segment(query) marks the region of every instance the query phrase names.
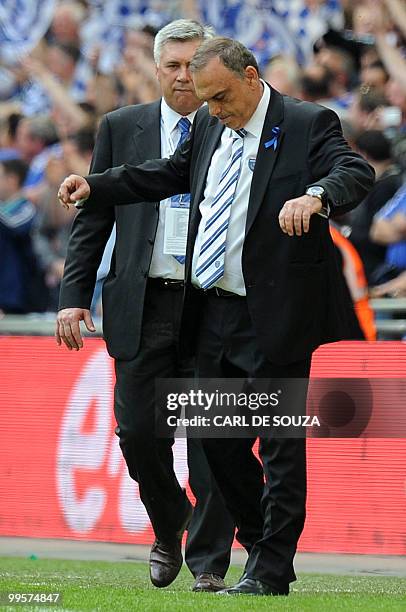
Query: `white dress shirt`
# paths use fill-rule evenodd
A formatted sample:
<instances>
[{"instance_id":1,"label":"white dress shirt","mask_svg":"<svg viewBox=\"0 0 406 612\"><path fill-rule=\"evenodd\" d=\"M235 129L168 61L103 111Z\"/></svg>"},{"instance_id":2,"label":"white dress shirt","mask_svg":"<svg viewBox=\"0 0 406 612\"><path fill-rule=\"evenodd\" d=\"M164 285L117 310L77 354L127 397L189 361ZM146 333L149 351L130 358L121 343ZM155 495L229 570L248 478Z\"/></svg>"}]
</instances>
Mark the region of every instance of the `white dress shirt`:
<instances>
[{"instance_id":1,"label":"white dress shirt","mask_svg":"<svg viewBox=\"0 0 406 612\"><path fill-rule=\"evenodd\" d=\"M171 198L160 201L159 217L149 272L149 277L158 277L182 280L184 279L184 265L178 262L173 255L164 254L165 209L171 206ZM168 157L173 154L176 149L181 134L177 125L182 116L169 107L163 97L161 103L161 158ZM186 116L192 124L197 111L195 111Z\"/></svg>"},{"instance_id":2,"label":"white dress shirt","mask_svg":"<svg viewBox=\"0 0 406 612\"><path fill-rule=\"evenodd\" d=\"M248 132L244 138L244 145L241 166L241 170L231 208L229 223L226 240L225 263L224 275L214 285L242 296L247 295L242 270L242 251L245 234L245 229L252 176L266 114L270 99L270 89L266 83L261 80L264 87L263 95L254 113L244 128ZM199 287L199 282L195 274L197 261L207 218L210 216L210 208L214 198L222 172L227 165L230 148L230 142L236 133L229 128L224 128L220 143L213 156L208 173L204 196L199 208L202 217L199 226L194 249L192 268L192 283Z\"/></svg>"}]
</instances>

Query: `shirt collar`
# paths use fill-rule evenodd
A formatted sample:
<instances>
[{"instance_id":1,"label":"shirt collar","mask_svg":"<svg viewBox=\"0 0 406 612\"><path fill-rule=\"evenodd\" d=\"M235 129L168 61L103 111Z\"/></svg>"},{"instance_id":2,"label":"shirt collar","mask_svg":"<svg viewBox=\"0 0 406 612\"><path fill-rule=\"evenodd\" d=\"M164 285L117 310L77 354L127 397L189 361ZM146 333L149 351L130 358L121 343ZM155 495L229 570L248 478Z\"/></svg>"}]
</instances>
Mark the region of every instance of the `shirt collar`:
<instances>
[{"instance_id":1,"label":"shirt collar","mask_svg":"<svg viewBox=\"0 0 406 612\"><path fill-rule=\"evenodd\" d=\"M269 86L261 79L260 79L263 86L263 93L258 105L255 111L248 122L243 128L249 133L247 134L259 139L261 136L265 120L266 115L270 101L271 93Z\"/></svg>"},{"instance_id":2,"label":"shirt collar","mask_svg":"<svg viewBox=\"0 0 406 612\"><path fill-rule=\"evenodd\" d=\"M162 96L161 103L161 117L166 129L167 129L170 135L177 127L179 121L183 115L181 115L172 109L167 103ZM196 110L186 116L190 121L193 125L194 118L198 110Z\"/></svg>"}]
</instances>

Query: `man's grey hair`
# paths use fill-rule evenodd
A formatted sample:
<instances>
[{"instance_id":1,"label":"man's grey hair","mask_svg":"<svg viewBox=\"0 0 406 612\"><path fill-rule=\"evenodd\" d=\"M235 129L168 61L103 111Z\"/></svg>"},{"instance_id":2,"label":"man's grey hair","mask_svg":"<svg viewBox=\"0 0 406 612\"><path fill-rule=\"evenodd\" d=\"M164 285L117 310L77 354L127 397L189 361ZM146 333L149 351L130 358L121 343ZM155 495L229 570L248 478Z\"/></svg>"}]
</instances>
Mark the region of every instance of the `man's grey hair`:
<instances>
[{"instance_id":1,"label":"man's grey hair","mask_svg":"<svg viewBox=\"0 0 406 612\"><path fill-rule=\"evenodd\" d=\"M251 51L238 41L224 37L215 37L210 40L204 41L202 45L198 48L194 55L190 64L190 68L191 72L198 72L206 67L213 58L218 57L225 67L239 76L243 78L245 74L245 68L252 66L259 72L257 61Z\"/></svg>"},{"instance_id":2,"label":"man's grey hair","mask_svg":"<svg viewBox=\"0 0 406 612\"><path fill-rule=\"evenodd\" d=\"M31 137L38 139L44 142L45 145L49 145L54 143L58 141L58 136L56 128L54 122L47 116L39 115L34 116L30 117L24 119L28 127L28 130Z\"/></svg>"},{"instance_id":3,"label":"man's grey hair","mask_svg":"<svg viewBox=\"0 0 406 612\"><path fill-rule=\"evenodd\" d=\"M185 42L186 41L199 39L203 42L212 38L215 36L214 28L210 26L204 26L196 21L187 19L180 19L171 22L162 28L157 34L154 41L154 59L156 64L158 65L160 60L162 50L166 43L173 41Z\"/></svg>"}]
</instances>

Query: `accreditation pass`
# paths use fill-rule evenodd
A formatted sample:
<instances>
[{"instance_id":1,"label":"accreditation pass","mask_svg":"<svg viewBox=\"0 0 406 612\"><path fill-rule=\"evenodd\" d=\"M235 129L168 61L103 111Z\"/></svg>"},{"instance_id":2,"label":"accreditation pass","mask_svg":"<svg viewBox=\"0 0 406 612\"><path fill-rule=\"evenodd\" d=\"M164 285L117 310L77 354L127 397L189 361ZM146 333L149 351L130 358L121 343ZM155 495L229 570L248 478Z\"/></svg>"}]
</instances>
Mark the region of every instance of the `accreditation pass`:
<instances>
[{"instance_id":1,"label":"accreditation pass","mask_svg":"<svg viewBox=\"0 0 406 612\"><path fill-rule=\"evenodd\" d=\"M164 254L171 255L184 255L186 251L186 247L189 215L189 207L184 206L166 207L165 214L164 249Z\"/></svg>"}]
</instances>

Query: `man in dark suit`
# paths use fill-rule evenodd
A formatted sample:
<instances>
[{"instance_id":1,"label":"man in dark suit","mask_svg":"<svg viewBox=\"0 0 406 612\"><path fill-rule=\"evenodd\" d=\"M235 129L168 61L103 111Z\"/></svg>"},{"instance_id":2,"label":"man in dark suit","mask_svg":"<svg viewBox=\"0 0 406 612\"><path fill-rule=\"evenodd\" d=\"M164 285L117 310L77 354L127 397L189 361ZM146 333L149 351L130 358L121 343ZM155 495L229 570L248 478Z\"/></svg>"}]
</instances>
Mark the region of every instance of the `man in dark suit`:
<instances>
[{"instance_id":1,"label":"man in dark suit","mask_svg":"<svg viewBox=\"0 0 406 612\"><path fill-rule=\"evenodd\" d=\"M373 172L366 162L349 148L342 135L339 119L333 112L320 106L282 96L259 78L256 59L241 43L220 37L202 44L190 63L197 96L208 105L197 113L190 139L168 160L152 160L138 167L126 165L86 179L72 175L61 184L59 197L65 205L87 199L83 204L88 211L109 206L112 195L119 203L165 196L190 189L192 196L186 264L186 290L182 328L185 348L197 336L197 367L200 377L281 378L308 378L312 353L320 344L350 337L347 303L326 217L330 214L347 211L359 203L373 184ZM221 440L213 438L204 440L204 448L215 476L239 530L253 538L243 576L235 586L220 592L229 594L286 595L295 576L293 561L305 516L306 482L305 439L273 437L260 437L259 451L262 465L251 452L255 438Z\"/></svg>"},{"instance_id":2,"label":"man in dark suit","mask_svg":"<svg viewBox=\"0 0 406 612\"><path fill-rule=\"evenodd\" d=\"M98 266L114 223L117 237L110 270L103 288L103 330L109 352L115 359L116 382L114 407L120 444L131 477L139 483L140 495L149 515L157 539L151 551L150 570L152 583L159 587L166 586L174 580L182 564L181 537L191 515L191 506L174 473L172 448L173 440L154 438L154 415L155 379L190 376L191 363L178 352L178 339L184 283L184 253L164 254L165 214L170 211L188 212L188 196L177 199L131 206L80 212L74 222L61 290L56 335L59 345L62 338L68 348L77 350L83 346L78 322L83 319L90 332L94 329L89 310ZM178 20L165 27L157 34L154 51L158 78L163 94L162 99L150 104L125 107L106 115L101 122L90 172L101 172L113 165L128 163L138 164L152 157L170 155L187 134L201 103L195 95L189 68L190 59L203 40L212 36L211 29L189 20ZM211 591L223 588L234 534L234 525L211 474L199 440L188 440L188 461L191 487L197 501L188 529L185 560L196 579L193 591Z\"/></svg>"}]
</instances>

